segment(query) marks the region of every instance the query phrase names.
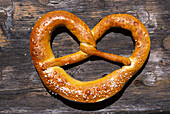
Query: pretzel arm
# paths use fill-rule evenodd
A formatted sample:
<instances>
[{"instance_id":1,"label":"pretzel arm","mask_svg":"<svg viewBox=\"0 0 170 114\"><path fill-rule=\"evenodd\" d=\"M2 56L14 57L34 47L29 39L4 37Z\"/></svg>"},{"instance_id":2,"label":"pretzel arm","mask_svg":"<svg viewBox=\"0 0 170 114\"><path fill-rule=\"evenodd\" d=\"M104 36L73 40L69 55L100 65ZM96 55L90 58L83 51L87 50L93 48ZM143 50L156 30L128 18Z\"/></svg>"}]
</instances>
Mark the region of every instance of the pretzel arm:
<instances>
[{"instance_id":1,"label":"pretzel arm","mask_svg":"<svg viewBox=\"0 0 170 114\"><path fill-rule=\"evenodd\" d=\"M112 54L101 52L97 50L94 54L95 55L106 59L111 61L121 63L125 65L125 66L129 66L131 63L130 59L125 57L120 56L118 55Z\"/></svg>"},{"instance_id":2,"label":"pretzel arm","mask_svg":"<svg viewBox=\"0 0 170 114\"><path fill-rule=\"evenodd\" d=\"M105 53L98 50L92 46L89 45L84 43L81 43L80 45L80 49L86 53L90 54L88 55L93 55L101 57L114 62L118 62L124 64L125 66L129 66L131 63L130 59L128 58L113 54Z\"/></svg>"},{"instance_id":3,"label":"pretzel arm","mask_svg":"<svg viewBox=\"0 0 170 114\"><path fill-rule=\"evenodd\" d=\"M89 57L89 55L81 51L77 51L79 52L75 53L61 57L47 60L48 61L44 61L42 67L40 67L44 70L50 67L58 66L62 66L70 64L76 63L85 59Z\"/></svg>"}]
</instances>

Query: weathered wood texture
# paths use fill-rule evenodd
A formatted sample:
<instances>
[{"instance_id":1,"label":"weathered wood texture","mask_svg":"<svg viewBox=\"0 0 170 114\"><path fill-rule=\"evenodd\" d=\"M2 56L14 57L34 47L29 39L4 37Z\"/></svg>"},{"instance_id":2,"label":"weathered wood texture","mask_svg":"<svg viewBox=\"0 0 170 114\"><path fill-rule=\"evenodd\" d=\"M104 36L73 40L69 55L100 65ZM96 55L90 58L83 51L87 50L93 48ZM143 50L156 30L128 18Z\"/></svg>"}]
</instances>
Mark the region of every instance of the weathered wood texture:
<instances>
[{"instance_id":1,"label":"weathered wood texture","mask_svg":"<svg viewBox=\"0 0 170 114\"><path fill-rule=\"evenodd\" d=\"M57 113L67 112L71 113L103 112L123 113L132 112L166 112L170 111L170 22L170 1L168 0L12 0L0 0L0 113ZM71 102L58 96L53 97L45 89L33 65L29 50L29 41L32 28L38 19L44 14L54 10L66 10L71 12L82 19L91 29L103 18L108 15L116 13L126 13L131 14L140 19L145 25L149 32L151 40L151 50L149 59L145 66L126 86L119 94L103 102L94 104L83 104ZM121 66L112 63L98 57L92 57L87 60L75 65L64 67L68 73L76 79L85 81L97 79L121 67ZM125 30L114 28L116 29L111 29L98 41L97 46L98 49L104 52L114 53L127 57L131 55L134 45L129 32ZM61 32L57 33L52 43L52 48L56 57L62 56L79 51L79 45L65 28L61 28Z\"/></svg>"}]
</instances>

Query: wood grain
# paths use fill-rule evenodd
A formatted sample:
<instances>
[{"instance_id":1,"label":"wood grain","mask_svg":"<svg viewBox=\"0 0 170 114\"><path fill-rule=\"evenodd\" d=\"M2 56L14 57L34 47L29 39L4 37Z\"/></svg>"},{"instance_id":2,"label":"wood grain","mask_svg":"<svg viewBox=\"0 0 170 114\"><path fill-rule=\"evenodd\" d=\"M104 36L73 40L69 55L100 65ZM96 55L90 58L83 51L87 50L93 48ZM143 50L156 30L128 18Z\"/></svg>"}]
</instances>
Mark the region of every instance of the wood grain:
<instances>
[{"instance_id":1,"label":"wood grain","mask_svg":"<svg viewBox=\"0 0 170 114\"><path fill-rule=\"evenodd\" d=\"M139 112L143 113L166 112L170 112L170 103L170 44L169 36L170 30L169 16L170 8L169 9L170 1L166 0L159 1L157 0L144 0L140 1L136 0L85 0L26 0L0 0L0 20L2 20L0 23L0 113L98 113L107 112L118 113ZM143 68L133 79L129 81L124 89L112 98L96 104L82 104L69 101L64 99L59 96L53 96L45 89L32 62L29 50L29 41L32 28L38 19L39 18L46 13L55 10L65 10L73 13L84 21L91 29L103 18L108 15L118 13L128 13L140 19L145 25L150 34L151 42L151 49L150 56L146 64ZM110 62L98 57L92 57L78 64L65 67L63 67L70 75L79 80L84 81L94 80L102 77L116 69L120 69L121 65ZM122 56L129 57L133 51L134 47L132 39L131 33L125 30L117 28L112 28L97 42L97 47L100 51L117 54ZM52 49L56 57L64 56L65 55L79 51L79 43L73 36L72 37L67 29L61 28L61 31L54 35L54 39L52 43Z\"/></svg>"}]
</instances>

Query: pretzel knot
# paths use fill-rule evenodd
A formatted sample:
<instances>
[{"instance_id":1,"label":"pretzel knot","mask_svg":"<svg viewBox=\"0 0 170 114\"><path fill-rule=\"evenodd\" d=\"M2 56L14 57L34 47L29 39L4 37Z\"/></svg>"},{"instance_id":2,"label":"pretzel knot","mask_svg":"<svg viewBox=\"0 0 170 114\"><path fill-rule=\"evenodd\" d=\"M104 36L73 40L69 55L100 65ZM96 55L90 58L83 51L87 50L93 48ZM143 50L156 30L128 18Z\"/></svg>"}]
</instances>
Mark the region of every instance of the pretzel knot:
<instances>
[{"instance_id":1,"label":"pretzel knot","mask_svg":"<svg viewBox=\"0 0 170 114\"><path fill-rule=\"evenodd\" d=\"M138 72L145 62L148 56L150 49L150 39L147 31L145 27L139 20L132 16L127 14L116 14L110 15L104 18L91 30L89 28L83 21L73 14L66 11L54 11L46 14L39 19L35 25L32 31L30 41L30 50L33 61L36 68L43 82L48 89L53 93L57 93L63 97L67 99L75 101L82 102L92 103L101 101L110 97L114 95L121 90L129 79ZM125 65L120 69L116 70L104 77L93 81L84 82L76 80L67 74L60 66L76 63L85 59L93 55L98 56L106 59L112 61L119 62ZM120 27L128 30L132 32L133 37L135 41L135 49L132 55L128 58L117 55L102 52L96 49L96 42L110 27ZM77 52L72 54L57 58L56 59L50 47L51 34L54 29L60 26L64 26L68 28L73 35L75 35L80 42L80 50Z\"/></svg>"}]
</instances>

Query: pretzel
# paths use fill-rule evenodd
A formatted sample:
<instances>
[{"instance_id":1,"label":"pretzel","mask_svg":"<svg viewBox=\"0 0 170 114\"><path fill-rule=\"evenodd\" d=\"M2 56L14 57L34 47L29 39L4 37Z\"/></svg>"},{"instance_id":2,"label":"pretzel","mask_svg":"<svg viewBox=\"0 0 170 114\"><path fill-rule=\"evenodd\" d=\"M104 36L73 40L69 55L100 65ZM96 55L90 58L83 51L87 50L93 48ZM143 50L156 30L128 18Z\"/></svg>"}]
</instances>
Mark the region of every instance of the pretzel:
<instances>
[{"instance_id":1,"label":"pretzel","mask_svg":"<svg viewBox=\"0 0 170 114\"><path fill-rule=\"evenodd\" d=\"M89 28L83 21L73 14L66 11L53 11L46 14L39 19L36 23L32 31L30 41L30 51L33 62L37 70L42 81L47 88L54 93L58 94L63 97L70 100L79 102L88 103L93 103L101 101L106 99L114 95L120 91L131 77L136 74L145 62L148 56L150 49L150 39L147 30L141 21L130 15L126 14L116 14L110 15L104 18L91 30ZM85 59L93 55L98 56L111 61L119 62L125 65L123 67L99 79L91 81L85 81L87 82L77 80L68 75L61 67L62 66L76 63ZM135 49L131 56L128 58L117 55L102 52L96 49L96 42L110 27L120 27L131 31L135 42ZM80 49L78 52L68 55L62 57L56 58L55 57L51 49L50 42L52 33L55 28L60 26L64 26L70 30L73 35L75 35L80 42Z\"/></svg>"}]
</instances>

